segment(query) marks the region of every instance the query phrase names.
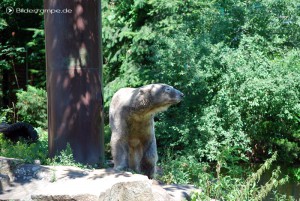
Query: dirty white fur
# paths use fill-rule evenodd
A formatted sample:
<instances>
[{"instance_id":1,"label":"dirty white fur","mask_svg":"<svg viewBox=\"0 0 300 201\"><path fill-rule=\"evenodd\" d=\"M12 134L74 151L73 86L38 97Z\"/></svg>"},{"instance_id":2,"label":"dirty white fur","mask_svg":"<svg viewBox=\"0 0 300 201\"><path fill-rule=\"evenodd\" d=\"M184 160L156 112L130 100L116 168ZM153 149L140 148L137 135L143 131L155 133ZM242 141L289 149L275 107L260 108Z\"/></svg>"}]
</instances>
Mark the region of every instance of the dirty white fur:
<instances>
[{"instance_id":1,"label":"dirty white fur","mask_svg":"<svg viewBox=\"0 0 300 201\"><path fill-rule=\"evenodd\" d=\"M181 92L166 84L152 84L137 88L123 88L116 92L113 97L111 102L109 114L110 121L110 125L112 132L111 143L112 153L114 164L114 168L120 170L130 169L137 172L146 174L149 178L153 178L155 173L155 168L158 157L154 127L154 115L168 109L168 107L181 101L184 95Z\"/></svg>"}]
</instances>

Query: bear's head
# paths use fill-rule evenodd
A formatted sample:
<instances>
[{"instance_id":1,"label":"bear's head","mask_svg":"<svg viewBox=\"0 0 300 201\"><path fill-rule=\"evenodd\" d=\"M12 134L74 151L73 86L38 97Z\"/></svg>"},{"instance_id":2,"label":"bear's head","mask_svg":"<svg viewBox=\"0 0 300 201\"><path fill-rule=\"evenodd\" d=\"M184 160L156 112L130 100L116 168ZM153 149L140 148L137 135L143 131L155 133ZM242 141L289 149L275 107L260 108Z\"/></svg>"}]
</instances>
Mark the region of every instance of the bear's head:
<instances>
[{"instance_id":1,"label":"bear's head","mask_svg":"<svg viewBox=\"0 0 300 201\"><path fill-rule=\"evenodd\" d=\"M179 103L183 98L184 94L178 90L166 84L151 84L138 88L138 96L139 102L148 114L155 114L159 112L167 110L169 106Z\"/></svg>"}]
</instances>

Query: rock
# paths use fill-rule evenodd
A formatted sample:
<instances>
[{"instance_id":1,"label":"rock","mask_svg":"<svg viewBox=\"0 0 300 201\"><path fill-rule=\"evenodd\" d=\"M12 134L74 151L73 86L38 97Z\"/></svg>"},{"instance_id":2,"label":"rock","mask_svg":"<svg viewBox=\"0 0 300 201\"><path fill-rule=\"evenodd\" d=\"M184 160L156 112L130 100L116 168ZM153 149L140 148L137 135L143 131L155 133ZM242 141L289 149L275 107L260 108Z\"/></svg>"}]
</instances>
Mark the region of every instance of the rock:
<instances>
[{"instance_id":1,"label":"rock","mask_svg":"<svg viewBox=\"0 0 300 201\"><path fill-rule=\"evenodd\" d=\"M168 192L159 185L155 184L152 184L152 192L154 197L154 201L181 201L181 199L179 200L177 200L173 198L170 196L169 192ZM183 198L182 200L184 200Z\"/></svg>"},{"instance_id":2,"label":"rock","mask_svg":"<svg viewBox=\"0 0 300 201\"><path fill-rule=\"evenodd\" d=\"M49 183L49 178L47 179L44 178L44 175L48 176L51 173L50 169L44 166L26 164L21 160L17 159L0 157L0 179L1 177L0 184L1 188L0 189L0 200L31 200L31 193L39 189L39 187L43 186Z\"/></svg>"},{"instance_id":3,"label":"rock","mask_svg":"<svg viewBox=\"0 0 300 201\"><path fill-rule=\"evenodd\" d=\"M188 188L177 186L162 186L152 180L149 180L146 176L127 172L119 172L112 169L106 169L84 170L76 167L60 166L47 166L28 164L24 164L19 160L9 159L1 157L0 160L0 182L0 200L17 200L52 201L57 200L61 201L66 200L111 201L179 201L184 199L185 190L189 193Z\"/></svg>"},{"instance_id":4,"label":"rock","mask_svg":"<svg viewBox=\"0 0 300 201\"><path fill-rule=\"evenodd\" d=\"M143 198L149 197L151 201L153 197L151 189L151 184L147 177L142 175L134 174L123 172L117 172L111 169L104 169L89 171L85 171L78 168L59 166L55 168L56 181L50 184L45 188L38 192L33 193L31 197L34 200L40 201L57 200L99 200L108 201L121 200L125 201L140 200L150 200Z\"/></svg>"},{"instance_id":5,"label":"rock","mask_svg":"<svg viewBox=\"0 0 300 201\"><path fill-rule=\"evenodd\" d=\"M4 189L10 186L10 179L8 175L6 175L0 174L0 194L3 190Z\"/></svg>"},{"instance_id":6,"label":"rock","mask_svg":"<svg viewBox=\"0 0 300 201\"><path fill-rule=\"evenodd\" d=\"M171 185L161 185L163 189L167 191L171 197L172 198L175 200L189 200L191 199L190 196L193 191L200 191L195 186L191 185L181 185L173 184Z\"/></svg>"},{"instance_id":7,"label":"rock","mask_svg":"<svg viewBox=\"0 0 300 201\"><path fill-rule=\"evenodd\" d=\"M121 201L119 200L126 201L132 201L134 200L139 201L154 200L154 196L152 192L151 185L151 181L146 178L141 179L143 180L137 181L123 182L119 182L111 186L110 189L100 195L100 199L98 200L109 201Z\"/></svg>"},{"instance_id":8,"label":"rock","mask_svg":"<svg viewBox=\"0 0 300 201\"><path fill-rule=\"evenodd\" d=\"M19 165L25 163L21 160L12 158L8 158L2 157L0 155L0 174L8 176L10 180L14 180L14 171L12 170L16 169Z\"/></svg>"},{"instance_id":9,"label":"rock","mask_svg":"<svg viewBox=\"0 0 300 201\"><path fill-rule=\"evenodd\" d=\"M13 181L15 177L14 174L13 169L19 165L20 164L22 164L22 161L17 159L0 157L0 193L1 193L7 188L11 185L11 181Z\"/></svg>"}]
</instances>

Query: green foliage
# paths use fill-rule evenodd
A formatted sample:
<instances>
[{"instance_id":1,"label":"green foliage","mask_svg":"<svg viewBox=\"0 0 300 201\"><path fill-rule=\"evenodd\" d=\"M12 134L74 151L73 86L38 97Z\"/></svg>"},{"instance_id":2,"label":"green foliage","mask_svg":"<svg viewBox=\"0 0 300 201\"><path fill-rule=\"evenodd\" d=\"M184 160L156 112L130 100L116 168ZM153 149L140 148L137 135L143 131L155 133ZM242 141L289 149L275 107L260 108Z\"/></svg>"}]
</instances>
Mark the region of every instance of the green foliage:
<instances>
[{"instance_id":1,"label":"green foliage","mask_svg":"<svg viewBox=\"0 0 300 201\"><path fill-rule=\"evenodd\" d=\"M292 179L297 182L300 183L300 168L298 167L290 167L288 170L288 172L291 176Z\"/></svg>"},{"instance_id":2,"label":"green foliage","mask_svg":"<svg viewBox=\"0 0 300 201\"><path fill-rule=\"evenodd\" d=\"M10 117L11 115L12 113L13 115L13 109L11 108L4 108L6 109L1 108L0 117L0 123L5 122L12 122Z\"/></svg>"},{"instance_id":3,"label":"green foliage","mask_svg":"<svg viewBox=\"0 0 300 201\"><path fill-rule=\"evenodd\" d=\"M1 50L0 55L1 58L9 57L13 58L17 61L24 64L25 60L24 56L23 56L25 52L25 48L23 47L18 47L18 48L7 46L9 45L3 45L5 46L1 46ZM15 61L2 60L0 63L0 68L3 69L9 70L10 69L15 65Z\"/></svg>"},{"instance_id":4,"label":"green foliage","mask_svg":"<svg viewBox=\"0 0 300 201\"><path fill-rule=\"evenodd\" d=\"M42 26L40 26L36 28L29 28L23 29L30 33L33 33L32 38L32 39L28 41L26 45L27 57L27 62L29 66L28 70L29 78L28 83L37 87L44 88L45 88L46 84L46 73L45 52L45 41L44 30Z\"/></svg>"},{"instance_id":5,"label":"green foliage","mask_svg":"<svg viewBox=\"0 0 300 201\"><path fill-rule=\"evenodd\" d=\"M223 163L218 160L216 167L213 166L206 163L201 163L194 157L180 157L173 159L170 154L165 158L161 164L165 174L159 178L167 183L195 183L202 191L196 192L192 195L192 201L201 200L210 200L211 198L219 200L262 200L280 185L286 183L289 177L280 178L280 168L278 167L272 171L272 175L269 180L262 184L259 183L260 179L265 172L269 170L276 159L278 153L275 153L270 159L266 160L264 164L254 173L237 177L236 178L235 173L221 170L226 173L221 173L219 164ZM212 174L211 170L215 170L216 174ZM244 177L248 177L245 180Z\"/></svg>"},{"instance_id":6,"label":"green foliage","mask_svg":"<svg viewBox=\"0 0 300 201\"><path fill-rule=\"evenodd\" d=\"M10 141L5 139L1 132L0 135L0 156L13 158L22 159L26 163L34 163L38 159L42 165L51 165L58 166L56 165L74 166L82 168L92 168L75 161L73 156L73 152L69 143L67 144L66 149L62 151L57 155L53 158L50 159L48 156L48 133L40 127L35 130L37 130L39 136L39 140L35 143L28 144L27 142L23 141L18 141L17 143L13 143Z\"/></svg>"},{"instance_id":7,"label":"green foliage","mask_svg":"<svg viewBox=\"0 0 300 201\"><path fill-rule=\"evenodd\" d=\"M247 195L235 194L246 185L243 178L253 178L245 173L251 169L243 167L250 162L263 162L272 156L277 150L279 163L288 164L298 163L300 150L300 106L300 48L299 3L295 1L264 0L260 1L223 1L219 0L211 1L178 1L156 1L115 1L105 0L103 4L103 20L105 107L107 112L112 95L120 88L127 86L134 87L157 82L170 84L185 94L185 101L156 116L155 129L158 148L164 174L162 178L167 183L196 183L204 189L204 201L208 196L223 199L230 200ZM275 168L273 177L262 188L258 188L257 181L251 183L248 196L259 199L281 182L280 171ZM166 154L166 145L172 150L172 154ZM261 175L258 171L253 177ZM276 194L278 200L283 198Z\"/></svg>"},{"instance_id":8,"label":"green foliage","mask_svg":"<svg viewBox=\"0 0 300 201\"><path fill-rule=\"evenodd\" d=\"M48 160L48 133L40 128L35 129L37 130L39 136L39 140L35 143L29 144L26 142L20 141L15 144L9 141L4 139L4 137L1 132L0 134L0 155L6 157L22 159L27 163L32 163L36 160L40 160L41 164L46 164Z\"/></svg>"},{"instance_id":9,"label":"green foliage","mask_svg":"<svg viewBox=\"0 0 300 201\"><path fill-rule=\"evenodd\" d=\"M14 101L16 89L24 88L25 83L40 87L45 87L46 79L44 34L43 29L43 14L27 13L28 14L14 12L11 16L5 12L7 7L19 8L38 9L43 9L43 2L39 0L26 1L6 0L0 1L0 36L1 34L0 43L0 98L3 99L3 106L0 100L0 107L6 107L7 105L11 106L10 101Z\"/></svg>"},{"instance_id":10,"label":"green foliage","mask_svg":"<svg viewBox=\"0 0 300 201\"><path fill-rule=\"evenodd\" d=\"M202 174L204 175L209 166L208 165L203 163L199 163L196 158L192 156L184 157L180 156L176 157L175 158L172 152L168 152L163 158L161 161L160 165L164 172L164 173L159 179L168 184L174 183L175 184L183 184L198 183L199 181L200 175Z\"/></svg>"},{"instance_id":11,"label":"green foliage","mask_svg":"<svg viewBox=\"0 0 300 201\"><path fill-rule=\"evenodd\" d=\"M251 190L260 179L262 175L266 170L270 169L272 163L276 160L277 156L277 152L275 152L271 158L265 161L265 163L254 173L246 179L246 183L242 186L241 185L240 190L234 193L235 195L233 196L239 197L243 199L249 199L249 197L254 200L262 200L270 193L272 189L287 182L288 180L288 175L284 178L279 179L280 175L280 169L279 165L275 170L273 170L270 180L263 185L256 189Z\"/></svg>"},{"instance_id":12,"label":"green foliage","mask_svg":"<svg viewBox=\"0 0 300 201\"><path fill-rule=\"evenodd\" d=\"M86 166L82 164L75 161L73 156L73 152L71 147L69 143L68 143L65 150L62 150L59 155L56 156L52 159L48 159L50 160L48 161L50 165L58 166L59 165L70 166L74 166L82 168L86 168Z\"/></svg>"},{"instance_id":13,"label":"green foliage","mask_svg":"<svg viewBox=\"0 0 300 201\"><path fill-rule=\"evenodd\" d=\"M20 90L17 94L17 98L18 100L16 106L18 110L17 114L19 115L19 120L22 121L27 122L33 125L33 126L45 128L47 127L47 97L46 92L45 90L36 88L32 86L28 85L27 91Z\"/></svg>"},{"instance_id":14,"label":"green foliage","mask_svg":"<svg viewBox=\"0 0 300 201\"><path fill-rule=\"evenodd\" d=\"M299 160L299 129L300 115L299 108L300 94L299 41L300 33L298 4L293 1L218 1L129 1L117 2L108 0L103 3L103 38L104 45L105 103L105 107L107 111L112 96L117 89L127 86L134 87L150 83L161 82L170 84L182 91L185 95L184 102L159 115L156 122L156 133L159 151L162 155L166 144L176 153L185 156L192 154L201 161L217 161L222 152L228 152L223 160L228 164L237 163L237 159L243 161L248 158L254 161L263 161L278 149L279 160L289 164Z\"/></svg>"},{"instance_id":15,"label":"green foliage","mask_svg":"<svg viewBox=\"0 0 300 201\"><path fill-rule=\"evenodd\" d=\"M273 200L280 201L296 201L296 199L295 199L291 196L289 196L281 194L276 193L276 191L274 191L275 199Z\"/></svg>"},{"instance_id":16,"label":"green foliage","mask_svg":"<svg viewBox=\"0 0 300 201\"><path fill-rule=\"evenodd\" d=\"M287 1L277 0L256 0L252 1L234 0L192 0L181 1L153 0L128 0L122 1L104 0L102 5L103 23L104 87L104 103L107 116L111 97L120 87L134 87L157 82L170 84L185 94L184 101L156 117L156 134L159 153L165 174L162 179L167 182L184 183L195 183L204 188L204 194L195 194L195 199L211 197L230 200L242 195L237 192L251 183L247 196L260 198L282 179L278 177L279 170L275 169L270 183L265 184L263 188L257 188L256 180L249 180L259 177L265 169L253 175L245 175L248 169L243 166L249 162L262 162L268 159L277 151L279 163L288 164L299 163L300 139L300 17L299 2L294 0ZM6 90L2 82L4 73L13 72L16 65L25 66L27 61L30 81L35 86L45 86L44 37L42 16L18 15L6 15L4 11L0 16L0 66L0 87ZM46 110L45 93L29 87L27 92L23 91L19 92L17 107L20 120L28 122L36 126L46 127ZM0 4L3 8L12 5L17 7L42 8L42 1L19 1L5 0ZM72 164L71 152L65 152L57 159L57 163L63 163ZM1 111L1 121L10 121L9 114L15 114L15 108ZM105 141L109 142L110 130L105 126ZM0 97L6 97L9 92L0 90ZM169 155L165 153L166 145L173 151ZM298 172L295 168L292 174L298 177ZM110 153L107 142L106 154ZM246 183L241 179L249 177ZM278 201L285 198L278 196Z\"/></svg>"}]
</instances>

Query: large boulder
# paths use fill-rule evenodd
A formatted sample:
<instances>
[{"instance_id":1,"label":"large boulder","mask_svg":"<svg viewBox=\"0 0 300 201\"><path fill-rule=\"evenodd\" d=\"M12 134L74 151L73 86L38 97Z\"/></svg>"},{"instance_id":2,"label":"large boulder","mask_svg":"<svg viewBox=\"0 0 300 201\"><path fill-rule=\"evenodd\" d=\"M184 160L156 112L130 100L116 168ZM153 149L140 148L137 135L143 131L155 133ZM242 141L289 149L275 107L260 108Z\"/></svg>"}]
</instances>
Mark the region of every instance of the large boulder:
<instances>
[{"instance_id":1,"label":"large boulder","mask_svg":"<svg viewBox=\"0 0 300 201\"><path fill-rule=\"evenodd\" d=\"M23 200L46 201L62 200L95 201L170 201L177 201L184 200L193 188L173 185L169 186L164 186L159 184L154 180L150 180L145 176L137 174L133 174L128 172L119 172L112 169L96 169L92 170L88 169L84 170L76 167L64 166L45 166L30 164L25 164L20 160L6 158L0 157L0 200Z\"/></svg>"},{"instance_id":2,"label":"large boulder","mask_svg":"<svg viewBox=\"0 0 300 201\"><path fill-rule=\"evenodd\" d=\"M31 193L40 189L40 187L44 186L50 183L52 171L50 167L31 164L25 164L22 160L10 158L0 157L0 200L31 200Z\"/></svg>"},{"instance_id":3,"label":"large boulder","mask_svg":"<svg viewBox=\"0 0 300 201\"><path fill-rule=\"evenodd\" d=\"M61 200L77 200L122 201L144 201L155 200L152 191L152 183L146 176L124 172L117 172L112 169L88 170L84 170L74 167L59 166L55 168L56 181L48 185L47 187L35 192L31 195L32 200L40 201Z\"/></svg>"}]
</instances>

